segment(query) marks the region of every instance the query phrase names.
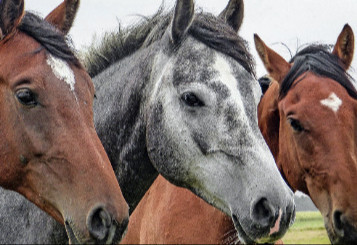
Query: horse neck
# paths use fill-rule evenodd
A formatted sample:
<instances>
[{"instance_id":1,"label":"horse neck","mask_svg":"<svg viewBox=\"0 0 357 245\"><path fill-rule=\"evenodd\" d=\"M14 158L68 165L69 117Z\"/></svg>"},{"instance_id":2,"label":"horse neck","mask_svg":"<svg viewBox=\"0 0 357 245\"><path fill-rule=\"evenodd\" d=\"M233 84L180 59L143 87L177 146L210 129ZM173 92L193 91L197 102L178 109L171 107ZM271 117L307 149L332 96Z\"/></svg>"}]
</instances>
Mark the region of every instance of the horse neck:
<instances>
[{"instance_id":1,"label":"horse neck","mask_svg":"<svg viewBox=\"0 0 357 245\"><path fill-rule=\"evenodd\" d=\"M97 90L97 98L94 103L94 118L96 129L111 162L123 194L130 207L130 214L133 211L155 179L158 173L151 163L147 152L146 139L146 120L144 111L150 88L151 67L156 51L150 47L136 52L135 54L116 63L98 75L93 79Z\"/></svg>"},{"instance_id":2,"label":"horse neck","mask_svg":"<svg viewBox=\"0 0 357 245\"><path fill-rule=\"evenodd\" d=\"M261 100L258 106L258 121L259 127L266 142L273 155L279 170L286 183L295 191L296 191L287 180L285 173L289 168L290 161L286 161L281 159L281 154L283 155L279 150L280 139L279 135L280 131L280 118L278 106L279 90L279 84L276 82L272 82L268 89Z\"/></svg>"},{"instance_id":3,"label":"horse neck","mask_svg":"<svg viewBox=\"0 0 357 245\"><path fill-rule=\"evenodd\" d=\"M273 82L268 89L261 100L258 106L258 124L263 136L269 147L276 161L279 152L279 133L280 119L278 107L279 85L277 82Z\"/></svg>"}]
</instances>

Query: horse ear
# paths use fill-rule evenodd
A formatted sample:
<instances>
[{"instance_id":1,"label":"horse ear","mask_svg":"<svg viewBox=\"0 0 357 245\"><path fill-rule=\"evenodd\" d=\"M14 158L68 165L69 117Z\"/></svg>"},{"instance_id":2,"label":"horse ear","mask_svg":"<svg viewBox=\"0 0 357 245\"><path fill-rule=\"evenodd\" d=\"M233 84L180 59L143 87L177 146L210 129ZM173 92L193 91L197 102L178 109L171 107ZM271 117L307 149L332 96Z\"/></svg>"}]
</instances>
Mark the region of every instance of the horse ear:
<instances>
[{"instance_id":1,"label":"horse ear","mask_svg":"<svg viewBox=\"0 0 357 245\"><path fill-rule=\"evenodd\" d=\"M346 71L350 66L353 58L354 52L354 34L351 27L347 24L346 24L343 29L338 38L332 53L337 56L338 56L342 63Z\"/></svg>"},{"instance_id":2,"label":"horse ear","mask_svg":"<svg viewBox=\"0 0 357 245\"><path fill-rule=\"evenodd\" d=\"M291 65L286 61L278 54L267 46L260 38L257 34L254 34L254 39L255 45L257 52L270 76L279 83L281 83L283 79L290 69Z\"/></svg>"},{"instance_id":3,"label":"horse ear","mask_svg":"<svg viewBox=\"0 0 357 245\"><path fill-rule=\"evenodd\" d=\"M71 28L73 24L77 12L80 4L80 0L66 0L63 2L48 15L45 19L47 21L59 29L62 33L67 34Z\"/></svg>"},{"instance_id":4,"label":"horse ear","mask_svg":"<svg viewBox=\"0 0 357 245\"><path fill-rule=\"evenodd\" d=\"M244 14L244 5L243 0L230 0L227 6L221 13L218 17L222 19L229 25L237 32L239 30L243 20Z\"/></svg>"},{"instance_id":5,"label":"horse ear","mask_svg":"<svg viewBox=\"0 0 357 245\"><path fill-rule=\"evenodd\" d=\"M4 0L0 1L0 38L1 40L5 38L8 34L12 33L20 23L24 14L24 0Z\"/></svg>"},{"instance_id":6,"label":"horse ear","mask_svg":"<svg viewBox=\"0 0 357 245\"><path fill-rule=\"evenodd\" d=\"M172 39L175 44L179 43L189 28L193 20L194 14L194 5L193 0L177 0L175 10L174 17L172 23Z\"/></svg>"}]
</instances>

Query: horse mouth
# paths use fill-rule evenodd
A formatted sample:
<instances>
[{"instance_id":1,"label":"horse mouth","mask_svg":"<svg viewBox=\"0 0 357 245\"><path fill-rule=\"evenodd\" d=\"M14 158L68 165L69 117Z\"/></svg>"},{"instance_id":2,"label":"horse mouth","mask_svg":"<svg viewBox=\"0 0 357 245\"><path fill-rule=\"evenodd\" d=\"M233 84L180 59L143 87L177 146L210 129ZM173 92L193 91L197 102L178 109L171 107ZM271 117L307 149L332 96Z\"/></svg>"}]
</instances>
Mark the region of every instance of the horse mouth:
<instances>
[{"instance_id":1,"label":"horse mouth","mask_svg":"<svg viewBox=\"0 0 357 245\"><path fill-rule=\"evenodd\" d=\"M65 227L67 235L69 239L69 244L81 244L77 238L74 231L73 230L70 225L68 221L65 221Z\"/></svg>"},{"instance_id":2,"label":"horse mouth","mask_svg":"<svg viewBox=\"0 0 357 245\"><path fill-rule=\"evenodd\" d=\"M270 232L269 233L265 232L260 234L260 232L257 233L255 238L253 238L246 233L244 229L236 215L232 215L232 219L235 227L238 233L238 236L241 241L247 244L255 244L257 243L262 244L260 243L267 244L273 243L277 240L280 239L282 235L280 232L281 218L282 213L280 209L279 215L280 214L279 216L275 218L274 225L274 226L269 228Z\"/></svg>"},{"instance_id":3,"label":"horse mouth","mask_svg":"<svg viewBox=\"0 0 357 245\"><path fill-rule=\"evenodd\" d=\"M355 244L357 240L357 231L355 227L349 222L347 220L342 218L339 222L335 221L331 223L326 222L327 219L325 217L325 226L328 236L330 240L331 244Z\"/></svg>"},{"instance_id":4,"label":"horse mouth","mask_svg":"<svg viewBox=\"0 0 357 245\"><path fill-rule=\"evenodd\" d=\"M247 244L252 244L254 243L254 239L251 238L244 230L242 226L239 221L238 217L237 216L233 214L232 217L233 222L235 227L238 232L238 236L241 241Z\"/></svg>"}]
</instances>

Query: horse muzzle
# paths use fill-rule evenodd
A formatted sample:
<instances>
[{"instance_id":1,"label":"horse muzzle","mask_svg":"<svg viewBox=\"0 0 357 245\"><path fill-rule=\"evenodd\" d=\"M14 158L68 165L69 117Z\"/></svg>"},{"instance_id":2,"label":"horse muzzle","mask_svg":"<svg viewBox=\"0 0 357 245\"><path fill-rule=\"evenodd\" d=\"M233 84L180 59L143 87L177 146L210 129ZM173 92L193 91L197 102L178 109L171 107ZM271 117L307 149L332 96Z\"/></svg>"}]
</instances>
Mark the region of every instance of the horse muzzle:
<instances>
[{"instance_id":1,"label":"horse muzzle","mask_svg":"<svg viewBox=\"0 0 357 245\"><path fill-rule=\"evenodd\" d=\"M336 209L333 213L332 222L332 229L330 229L327 224L326 226L329 238L332 244L352 244L356 243L357 239L357 231L356 227L353 226L346 215L341 211L337 210Z\"/></svg>"},{"instance_id":2,"label":"horse muzzle","mask_svg":"<svg viewBox=\"0 0 357 245\"><path fill-rule=\"evenodd\" d=\"M288 229L293 223L295 219L295 205L293 199L285 208L276 207L265 197L259 199L254 202L251 208L250 217L240 220L237 215L232 215L233 222L239 234L239 238L246 243L253 243L257 242L262 243L270 243L275 241L281 238L285 234Z\"/></svg>"},{"instance_id":3,"label":"horse muzzle","mask_svg":"<svg viewBox=\"0 0 357 245\"><path fill-rule=\"evenodd\" d=\"M118 244L121 240L125 233L127 229L128 223L128 218L126 218L120 222L114 219L110 212L103 206L99 205L91 210L90 211L86 219L86 232L81 232L77 229L75 223L68 218L65 222L65 226L69 240L70 244Z\"/></svg>"}]
</instances>

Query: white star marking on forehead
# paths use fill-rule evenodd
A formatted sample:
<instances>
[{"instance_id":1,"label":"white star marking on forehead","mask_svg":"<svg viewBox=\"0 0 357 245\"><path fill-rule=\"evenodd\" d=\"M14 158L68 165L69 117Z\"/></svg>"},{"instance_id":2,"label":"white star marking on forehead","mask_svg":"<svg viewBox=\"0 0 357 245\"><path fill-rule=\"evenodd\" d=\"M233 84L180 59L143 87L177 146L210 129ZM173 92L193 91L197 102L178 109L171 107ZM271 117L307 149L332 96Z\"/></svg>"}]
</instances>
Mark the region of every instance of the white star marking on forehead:
<instances>
[{"instance_id":1,"label":"white star marking on forehead","mask_svg":"<svg viewBox=\"0 0 357 245\"><path fill-rule=\"evenodd\" d=\"M70 86L71 91L74 91L75 80L75 76L73 71L70 67L67 62L66 62L61 59L57 58L50 54L49 54L47 59L47 63L51 68L55 76L66 83Z\"/></svg>"},{"instance_id":2,"label":"white star marking on forehead","mask_svg":"<svg viewBox=\"0 0 357 245\"><path fill-rule=\"evenodd\" d=\"M337 96L335 93L331 93L328 98L320 101L321 104L329 108L335 112L336 113L339 109L342 104L342 100L338 97Z\"/></svg>"}]
</instances>

